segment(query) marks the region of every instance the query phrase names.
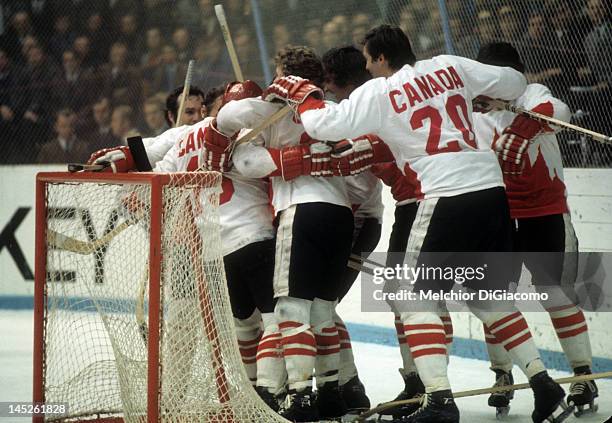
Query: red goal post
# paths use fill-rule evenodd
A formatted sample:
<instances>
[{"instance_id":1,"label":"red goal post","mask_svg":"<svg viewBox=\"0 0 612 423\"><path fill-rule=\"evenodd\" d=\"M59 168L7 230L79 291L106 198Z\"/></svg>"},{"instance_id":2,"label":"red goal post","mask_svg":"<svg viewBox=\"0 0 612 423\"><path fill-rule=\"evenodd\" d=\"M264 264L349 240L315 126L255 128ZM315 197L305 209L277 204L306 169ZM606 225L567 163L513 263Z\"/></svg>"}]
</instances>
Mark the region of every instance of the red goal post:
<instances>
[{"instance_id":1,"label":"red goal post","mask_svg":"<svg viewBox=\"0 0 612 423\"><path fill-rule=\"evenodd\" d=\"M185 421L246 422L283 420L265 406L253 390L243 368L237 346L223 267L218 210L222 176L215 172L200 172L168 174L62 173L38 173L36 184L36 208L33 399L37 403L65 403L66 413L34 417L32 421L121 421L132 422Z\"/></svg>"}]
</instances>

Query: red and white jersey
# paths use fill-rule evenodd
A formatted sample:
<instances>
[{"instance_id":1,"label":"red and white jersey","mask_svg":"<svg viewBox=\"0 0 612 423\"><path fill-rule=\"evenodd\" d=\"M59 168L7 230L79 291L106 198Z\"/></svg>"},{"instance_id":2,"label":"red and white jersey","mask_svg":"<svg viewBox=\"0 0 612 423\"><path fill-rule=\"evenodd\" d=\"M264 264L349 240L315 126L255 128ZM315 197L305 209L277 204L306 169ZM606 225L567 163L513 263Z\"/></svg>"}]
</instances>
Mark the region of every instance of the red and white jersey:
<instances>
[{"instance_id":1,"label":"red and white jersey","mask_svg":"<svg viewBox=\"0 0 612 423\"><path fill-rule=\"evenodd\" d=\"M272 196L271 201L276 213L296 204L316 202L323 202L348 207L350 206L345 183L342 177L323 177L301 176L290 181L285 181L280 177L270 177L272 186ZM217 126L224 134L233 134L244 128L254 128L279 109L283 105L267 102L259 98L247 98L239 101L229 101L219 112L217 119ZM279 149L289 146L297 145L311 140L300 123L296 121L291 113L263 131L258 139L267 147ZM240 155L249 152L248 148L244 148L234 151L233 159L235 164L240 160Z\"/></svg>"},{"instance_id":2,"label":"red and white jersey","mask_svg":"<svg viewBox=\"0 0 612 423\"><path fill-rule=\"evenodd\" d=\"M369 170L386 185L391 188L391 193L396 202L396 207L407 204L416 202L415 191L416 188L412 179L404 175L397 166L395 162L375 163Z\"/></svg>"},{"instance_id":3,"label":"red and white jersey","mask_svg":"<svg viewBox=\"0 0 612 423\"><path fill-rule=\"evenodd\" d=\"M223 174L222 187L219 210L221 230L222 251L224 256L229 254L251 243L273 238L275 233L272 221L273 217L269 208L268 193L268 183L262 179L256 179L244 178L234 171ZM190 130L177 140L161 161L156 164L154 171L167 172L193 171L200 167L204 133L213 118L207 118L202 121L190 126Z\"/></svg>"},{"instance_id":4,"label":"red and white jersey","mask_svg":"<svg viewBox=\"0 0 612 423\"><path fill-rule=\"evenodd\" d=\"M191 128L191 125L184 125L179 127L169 129L155 137L143 138L143 142L150 164L154 167L156 163L162 160L166 154L174 145L178 140L188 133Z\"/></svg>"},{"instance_id":5,"label":"red and white jersey","mask_svg":"<svg viewBox=\"0 0 612 423\"><path fill-rule=\"evenodd\" d=\"M561 155L555 133L551 128L545 126L543 132L534 138L528 148L523 170L520 175L503 175L512 218L524 218L567 213L566 188L563 181L563 171ZM548 88L540 84L529 84L523 94L513 102L515 106L540 113L564 121L570 121L571 112L568 106L553 96ZM492 143L500 136L505 128L510 125L517 115L504 110L490 112L486 114L474 113L474 127L479 143L483 143L483 147L491 147Z\"/></svg>"},{"instance_id":6,"label":"red and white jersey","mask_svg":"<svg viewBox=\"0 0 612 423\"><path fill-rule=\"evenodd\" d=\"M478 148L472 126L472 99L479 95L485 95L493 98L514 99L521 95L526 85L525 77L514 69L485 65L469 59L447 55L441 55L428 60L419 61L414 66L406 65L388 78L375 78L355 89L348 98L335 105L323 105L319 102L307 100L300 108L302 124L309 135L315 139L335 141L367 134L376 134L388 145L399 167L414 183L416 198L447 197L503 185L502 174L495 155L491 149Z\"/></svg>"},{"instance_id":7,"label":"red and white jersey","mask_svg":"<svg viewBox=\"0 0 612 423\"><path fill-rule=\"evenodd\" d=\"M384 210L382 202L382 184L379 179L371 171L366 171L353 176L348 176L344 178L346 185L348 195L355 218L376 218L381 224Z\"/></svg>"}]
</instances>

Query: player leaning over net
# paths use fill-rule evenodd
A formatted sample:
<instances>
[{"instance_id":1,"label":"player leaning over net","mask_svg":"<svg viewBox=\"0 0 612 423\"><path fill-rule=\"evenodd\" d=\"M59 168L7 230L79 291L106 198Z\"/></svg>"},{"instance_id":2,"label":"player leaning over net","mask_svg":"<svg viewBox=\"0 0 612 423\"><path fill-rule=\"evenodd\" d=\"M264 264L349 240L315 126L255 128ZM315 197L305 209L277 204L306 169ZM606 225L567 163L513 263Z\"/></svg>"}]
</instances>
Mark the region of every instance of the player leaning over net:
<instances>
[{"instance_id":1,"label":"player leaning over net","mask_svg":"<svg viewBox=\"0 0 612 423\"><path fill-rule=\"evenodd\" d=\"M472 128L472 100L480 95L512 100L521 95L527 85L524 76L512 69L485 65L468 59L446 55L416 62L406 35L399 28L382 25L370 31L365 37L364 54L372 74L381 68L390 68L389 78L375 78L355 90L348 99L337 105L326 105L318 88L303 79L291 76L276 80L263 94L267 100L282 99L293 106L307 133L314 138L334 141L370 133L380 136L389 146L401 171L415 182L419 208L409 241L408 251L417 253L420 261L423 252L510 251L510 218L501 172L493 151L478 148ZM426 391L422 407L399 422L459 422L459 412L454 402L448 379L444 326L439 316L433 311L414 312L413 304L399 303L408 344ZM543 365L525 320L515 307L505 304L505 311L498 311L498 304L482 303L470 309L487 325L528 377L535 397L534 421L539 422L547 418L563 400L564 390L550 378ZM427 290L427 282L419 280L414 289ZM436 310L436 304L428 304L431 310Z\"/></svg>"},{"instance_id":2,"label":"player leaning over net","mask_svg":"<svg viewBox=\"0 0 612 423\"><path fill-rule=\"evenodd\" d=\"M264 166L256 164L254 177L272 176L272 202L278 221L274 285L277 302L275 310L282 336L282 344L288 378L288 394L286 406L280 413L291 421L312 421L320 418L336 418L346 413L346 407L339 391L338 374L340 349L338 331L334 322L333 313L341 279L350 253L353 224L353 218L344 182L339 177L321 178L302 176L304 151L310 151L309 139L299 121L288 115L261 133L261 139L270 150L247 144L246 159L242 161L242 170L238 163L238 147L234 155L234 162L243 175L246 167L258 161L258 155L263 155L267 162ZM257 99L247 99L225 105L216 119L220 132L230 135L243 128L252 128L279 109L282 103L272 103ZM323 70L320 60L311 48L290 46L279 51L275 58L278 75L300 74L311 78L321 87L323 80ZM313 367L315 368L318 392L315 404L312 390ZM281 154L282 147L294 147Z\"/></svg>"},{"instance_id":3,"label":"player leaning over net","mask_svg":"<svg viewBox=\"0 0 612 423\"><path fill-rule=\"evenodd\" d=\"M578 252L578 242L571 222L563 176L561 154L553 128L532 119L506 111L491 111L485 114L478 113L474 115L474 127L478 141L493 147L498 154L504 177L512 221L514 251L526 253L521 261L517 260L515 272L519 275L523 262L532 275L532 281L537 290L547 292L550 298L543 304L549 314L563 350L575 375L591 374L592 358L587 324L583 312L566 295L561 287L573 286L577 271L577 259L570 254ZM548 88L540 84L529 84L523 94L512 103L516 106L568 122L571 115L568 106L553 96ZM480 49L477 60L490 65L511 67L524 73L524 66L516 49L511 44L498 42L485 45ZM504 349L487 332L486 339L492 369L496 374L496 385L512 384L512 361ZM590 411L594 411L594 400L599 394L594 380L571 384L567 404L577 406L580 414L587 405ZM513 392L491 394L489 405L503 409L508 407ZM560 252L559 257L540 256L528 252Z\"/></svg>"},{"instance_id":4,"label":"player leaning over net","mask_svg":"<svg viewBox=\"0 0 612 423\"><path fill-rule=\"evenodd\" d=\"M281 393L285 379L284 364L278 346L280 335L274 314L274 303L272 283L274 268L274 257L275 233L268 204L268 184L266 180L245 178L222 163L210 163L206 166L224 171L219 211L224 266L232 310L235 322L240 353L249 378L264 401L276 411L278 407L275 396ZM219 135L210 127L214 118L210 117L190 127L189 131L178 139L175 144L155 167L154 171L165 172L195 171L201 168L209 158L204 145ZM221 107L230 101L260 95L261 89L251 81L229 83L221 101Z\"/></svg>"}]
</instances>

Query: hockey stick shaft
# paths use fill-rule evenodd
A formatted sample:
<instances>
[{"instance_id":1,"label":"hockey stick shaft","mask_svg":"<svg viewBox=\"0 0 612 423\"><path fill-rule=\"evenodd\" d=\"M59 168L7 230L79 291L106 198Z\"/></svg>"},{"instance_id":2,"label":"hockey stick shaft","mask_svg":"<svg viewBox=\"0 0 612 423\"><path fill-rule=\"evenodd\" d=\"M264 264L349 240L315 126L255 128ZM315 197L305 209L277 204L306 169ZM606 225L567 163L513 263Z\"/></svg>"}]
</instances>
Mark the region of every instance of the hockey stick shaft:
<instances>
[{"instance_id":1,"label":"hockey stick shaft","mask_svg":"<svg viewBox=\"0 0 612 423\"><path fill-rule=\"evenodd\" d=\"M47 240L49 244L55 248L84 255L90 254L99 249L107 245L115 237L137 221L136 219L131 219L122 223L97 240L88 242L75 239L59 233L50 229L47 230Z\"/></svg>"},{"instance_id":2,"label":"hockey stick shaft","mask_svg":"<svg viewBox=\"0 0 612 423\"><path fill-rule=\"evenodd\" d=\"M486 394L509 391L531 389L529 383L523 383L511 385L476 389L457 392L452 394L454 398L468 397ZM400 405L415 404L420 402L421 398L414 398L406 400L387 402L361 414L353 422L364 422L365 419L388 409ZM605 372L555 379L558 384L567 384L612 377L612 371Z\"/></svg>"},{"instance_id":3,"label":"hockey stick shaft","mask_svg":"<svg viewBox=\"0 0 612 423\"><path fill-rule=\"evenodd\" d=\"M580 127L576 125L535 112L515 106L509 102L497 99L487 99L487 102L491 105L497 108L526 116L544 123L561 127L568 130L587 135L599 142L606 144L612 144L612 137L584 128Z\"/></svg>"},{"instance_id":4,"label":"hockey stick shaft","mask_svg":"<svg viewBox=\"0 0 612 423\"><path fill-rule=\"evenodd\" d=\"M181 126L181 120L187 98L189 95L193 73L193 69L195 62L194 60L190 60L188 64L182 95L181 101L180 101L178 110L175 124L175 128Z\"/></svg>"},{"instance_id":5,"label":"hockey stick shaft","mask_svg":"<svg viewBox=\"0 0 612 423\"><path fill-rule=\"evenodd\" d=\"M239 63L238 58L233 42L229 28L223 6L224 5L218 4L214 6L214 8L217 19L219 22L222 33L230 58L236 80L240 82L244 81L244 77Z\"/></svg>"},{"instance_id":6,"label":"hockey stick shaft","mask_svg":"<svg viewBox=\"0 0 612 423\"><path fill-rule=\"evenodd\" d=\"M241 137L236 140L234 147L243 143L248 142L254 139L262 132L268 127L277 122L288 114L293 109L286 105L267 118L259 125Z\"/></svg>"}]
</instances>

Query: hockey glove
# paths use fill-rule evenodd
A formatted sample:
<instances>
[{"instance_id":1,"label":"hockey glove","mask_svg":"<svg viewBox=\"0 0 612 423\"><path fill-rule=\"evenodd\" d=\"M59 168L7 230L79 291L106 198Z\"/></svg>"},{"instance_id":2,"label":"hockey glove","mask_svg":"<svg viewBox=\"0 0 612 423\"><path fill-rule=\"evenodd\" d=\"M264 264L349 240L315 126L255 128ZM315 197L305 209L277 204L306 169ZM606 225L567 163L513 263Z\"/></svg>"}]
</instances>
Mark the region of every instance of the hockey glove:
<instances>
[{"instance_id":1,"label":"hockey glove","mask_svg":"<svg viewBox=\"0 0 612 423\"><path fill-rule=\"evenodd\" d=\"M118 147L107 148L99 150L93 153L88 160L86 164L107 164L110 166L101 171L105 172L122 173L136 170L136 166L129 147L125 146L116 146Z\"/></svg>"},{"instance_id":2,"label":"hockey glove","mask_svg":"<svg viewBox=\"0 0 612 423\"><path fill-rule=\"evenodd\" d=\"M281 176L285 181L289 181L301 175L314 176L333 176L330 166L330 155L332 148L323 142L313 142L284 148L279 151L277 162L279 174L275 176Z\"/></svg>"},{"instance_id":3,"label":"hockey glove","mask_svg":"<svg viewBox=\"0 0 612 423\"><path fill-rule=\"evenodd\" d=\"M304 110L298 110L299 106L303 104L309 99L318 104L307 108L317 108L321 107L324 96L323 90L312 83L310 80L291 75L278 78L267 88L263 91L262 98L267 101L281 100L290 106L296 114Z\"/></svg>"},{"instance_id":4,"label":"hockey glove","mask_svg":"<svg viewBox=\"0 0 612 423\"><path fill-rule=\"evenodd\" d=\"M358 174L368 169L375 163L393 161L393 157L387 146L377 137L367 135L353 140L348 139L340 141L334 144L333 150L331 156L331 168L334 176L348 176Z\"/></svg>"},{"instance_id":5,"label":"hockey glove","mask_svg":"<svg viewBox=\"0 0 612 423\"><path fill-rule=\"evenodd\" d=\"M533 139L539 134L542 129L543 125L538 121L519 115L514 120L509 126L504 129L500 138L495 141L493 147L498 156L503 174L516 175L521 174L523 168L525 153Z\"/></svg>"},{"instance_id":6,"label":"hockey glove","mask_svg":"<svg viewBox=\"0 0 612 423\"><path fill-rule=\"evenodd\" d=\"M201 152L202 156L200 162L205 170L223 172L229 171L232 167L231 157L232 145L232 138L229 137L220 132L217 128L216 120L215 118L206 129L204 133L204 144Z\"/></svg>"}]
</instances>

